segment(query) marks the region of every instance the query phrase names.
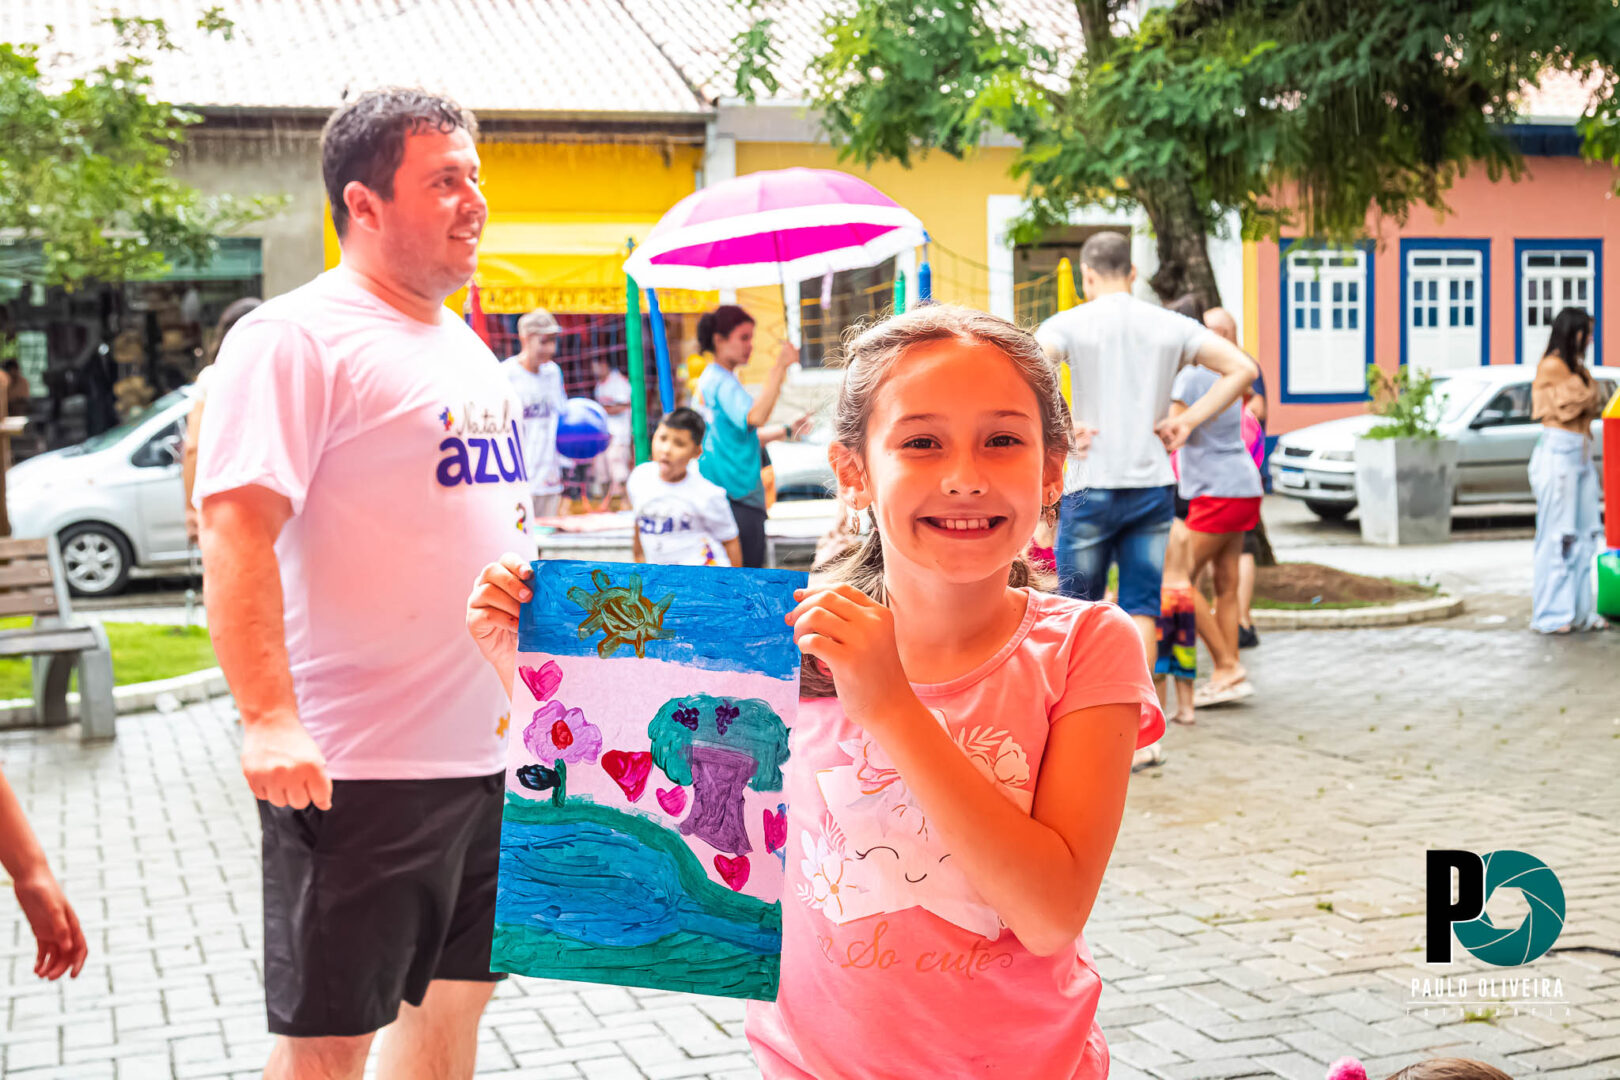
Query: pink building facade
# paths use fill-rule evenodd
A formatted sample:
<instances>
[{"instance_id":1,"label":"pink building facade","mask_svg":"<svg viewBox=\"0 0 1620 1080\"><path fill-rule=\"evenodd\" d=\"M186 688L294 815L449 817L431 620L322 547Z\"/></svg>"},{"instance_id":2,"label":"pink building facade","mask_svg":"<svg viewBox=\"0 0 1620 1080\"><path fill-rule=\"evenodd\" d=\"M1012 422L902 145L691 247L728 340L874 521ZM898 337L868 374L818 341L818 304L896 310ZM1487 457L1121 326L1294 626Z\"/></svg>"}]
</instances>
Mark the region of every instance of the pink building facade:
<instances>
[{"instance_id":1,"label":"pink building facade","mask_svg":"<svg viewBox=\"0 0 1620 1080\"><path fill-rule=\"evenodd\" d=\"M1620 349L1620 293L1620 268L1605 263L1620 256L1620 171L1576 157L1573 129L1559 125L1518 129L1527 169L1521 179L1493 182L1478 168L1459 180L1446 197L1451 212L1442 216L1422 208L1403 225L1369 219L1370 241L1345 250L1328 250L1297 238L1256 244L1258 310L1257 345L1268 396L1268 433L1273 436L1366 409L1365 366L1372 362L1389 372L1406 363L1439 371L1480 364L1536 363L1543 351L1550 319L1566 305L1585 307L1598 324L1589 361L1602 364L1610 347Z\"/></svg>"}]
</instances>

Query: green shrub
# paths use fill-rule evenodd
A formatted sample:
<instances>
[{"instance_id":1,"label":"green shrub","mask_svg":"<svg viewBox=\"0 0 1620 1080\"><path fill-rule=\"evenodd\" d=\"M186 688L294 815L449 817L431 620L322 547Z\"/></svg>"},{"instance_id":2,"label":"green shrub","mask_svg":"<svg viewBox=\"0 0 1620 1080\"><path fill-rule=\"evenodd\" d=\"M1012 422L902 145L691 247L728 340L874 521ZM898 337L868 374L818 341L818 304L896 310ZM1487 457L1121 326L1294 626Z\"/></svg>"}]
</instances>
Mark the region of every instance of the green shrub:
<instances>
[{"instance_id":1,"label":"green shrub","mask_svg":"<svg viewBox=\"0 0 1620 1080\"><path fill-rule=\"evenodd\" d=\"M1414 371L1404 364L1394 377L1387 376L1375 363L1368 367L1367 379L1372 398L1371 412L1384 420L1367 431L1363 437L1371 439L1416 438L1439 438L1438 424L1441 398L1437 393L1433 376L1426 370Z\"/></svg>"}]
</instances>

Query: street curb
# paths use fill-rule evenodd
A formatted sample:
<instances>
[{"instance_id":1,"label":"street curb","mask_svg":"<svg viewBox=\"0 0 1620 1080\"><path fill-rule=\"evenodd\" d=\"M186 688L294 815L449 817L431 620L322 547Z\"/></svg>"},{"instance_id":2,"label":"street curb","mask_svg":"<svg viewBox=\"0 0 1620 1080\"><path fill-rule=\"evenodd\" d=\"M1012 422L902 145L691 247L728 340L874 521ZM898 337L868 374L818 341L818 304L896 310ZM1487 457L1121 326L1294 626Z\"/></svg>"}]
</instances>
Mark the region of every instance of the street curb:
<instances>
[{"instance_id":1,"label":"street curb","mask_svg":"<svg viewBox=\"0 0 1620 1080\"><path fill-rule=\"evenodd\" d=\"M229 693L229 687L220 668L214 667L170 678L114 687L115 710L119 715L150 710L158 707L159 699L165 697L180 703L196 703ZM28 727L37 724L33 699L11 699L0 701L0 729ZM67 694L67 707L70 715L77 719L79 696L76 691Z\"/></svg>"},{"instance_id":2,"label":"street curb","mask_svg":"<svg viewBox=\"0 0 1620 1080\"><path fill-rule=\"evenodd\" d=\"M1439 596L1427 599L1384 606L1342 609L1302 610L1252 609L1251 615L1255 629L1288 630L1390 627L1449 618L1464 611L1464 601L1461 597Z\"/></svg>"}]
</instances>

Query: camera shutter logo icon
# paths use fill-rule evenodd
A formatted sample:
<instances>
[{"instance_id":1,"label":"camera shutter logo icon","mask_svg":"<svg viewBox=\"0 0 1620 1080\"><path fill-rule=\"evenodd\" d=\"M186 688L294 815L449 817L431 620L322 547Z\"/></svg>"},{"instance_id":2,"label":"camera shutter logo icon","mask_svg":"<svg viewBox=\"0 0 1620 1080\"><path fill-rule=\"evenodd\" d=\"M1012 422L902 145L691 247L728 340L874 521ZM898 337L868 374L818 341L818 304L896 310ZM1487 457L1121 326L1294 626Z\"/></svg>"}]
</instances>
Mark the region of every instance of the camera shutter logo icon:
<instances>
[{"instance_id":1,"label":"camera shutter logo icon","mask_svg":"<svg viewBox=\"0 0 1620 1080\"><path fill-rule=\"evenodd\" d=\"M1451 963L1451 935L1476 958L1496 966L1511 967L1531 963L1551 949L1563 929L1566 909L1564 891L1554 872L1543 862L1524 852L1504 849L1480 855L1462 850L1428 850L1426 868L1427 913L1427 962ZM1519 889L1530 909L1518 926L1498 926L1485 911L1485 905L1499 887ZM1457 900L1451 900L1452 871L1457 873Z\"/></svg>"}]
</instances>

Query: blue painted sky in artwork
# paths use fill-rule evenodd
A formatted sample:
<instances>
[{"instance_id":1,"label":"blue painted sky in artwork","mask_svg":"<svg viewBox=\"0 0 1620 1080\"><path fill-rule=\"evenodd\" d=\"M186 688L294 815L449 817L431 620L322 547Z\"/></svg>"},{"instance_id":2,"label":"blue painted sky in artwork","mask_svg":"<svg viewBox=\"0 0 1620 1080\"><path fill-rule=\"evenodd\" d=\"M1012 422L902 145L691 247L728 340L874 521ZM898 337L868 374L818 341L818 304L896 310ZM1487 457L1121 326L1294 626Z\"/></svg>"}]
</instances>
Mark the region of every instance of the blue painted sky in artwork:
<instances>
[{"instance_id":1,"label":"blue painted sky in artwork","mask_svg":"<svg viewBox=\"0 0 1620 1080\"><path fill-rule=\"evenodd\" d=\"M794 608L793 590L806 586L807 574L794 571L550 560L534 562L533 595L520 614L519 651L569 656L596 656L608 629L621 629L620 643L611 658L636 658L632 637L645 641L645 657L712 670L762 674L784 680L796 677L801 659L784 616ZM593 615L570 592L592 604L600 593L600 576L593 581L593 571L606 576L608 588L629 588L633 577L640 577L643 604L615 603L604 614L605 629L592 627L582 639L579 629ZM660 620L651 610L667 597L672 597ZM641 617L622 618L625 609L640 610ZM650 638L648 631L668 635Z\"/></svg>"}]
</instances>

